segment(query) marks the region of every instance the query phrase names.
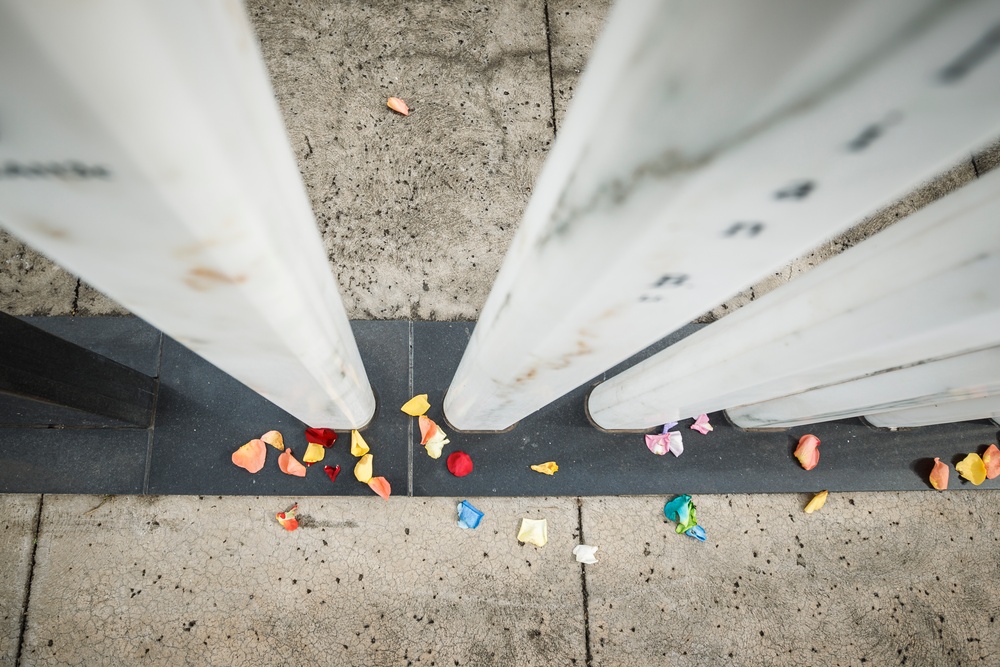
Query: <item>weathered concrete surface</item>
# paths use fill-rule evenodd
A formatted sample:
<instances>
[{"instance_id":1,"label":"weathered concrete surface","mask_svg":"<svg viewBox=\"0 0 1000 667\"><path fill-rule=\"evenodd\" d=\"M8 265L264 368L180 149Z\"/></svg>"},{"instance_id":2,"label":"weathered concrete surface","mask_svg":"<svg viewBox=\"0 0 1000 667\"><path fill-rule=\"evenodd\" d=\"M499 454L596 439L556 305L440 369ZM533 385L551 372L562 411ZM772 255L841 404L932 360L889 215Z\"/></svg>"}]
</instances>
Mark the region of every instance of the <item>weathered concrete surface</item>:
<instances>
[{"instance_id":1,"label":"weathered concrete surface","mask_svg":"<svg viewBox=\"0 0 1000 667\"><path fill-rule=\"evenodd\" d=\"M15 315L67 315L72 313L77 283L76 278L46 258L0 229L0 311Z\"/></svg>"},{"instance_id":2,"label":"weathered concrete surface","mask_svg":"<svg viewBox=\"0 0 1000 667\"><path fill-rule=\"evenodd\" d=\"M472 0L407 2L334 3L251 0L249 6L293 146L351 318L475 319L482 305L528 199L531 187L553 137L543 0L523 0L485 5ZM400 96L410 105L412 115L403 118L386 108L387 96Z\"/></svg>"},{"instance_id":3,"label":"weathered concrete surface","mask_svg":"<svg viewBox=\"0 0 1000 667\"><path fill-rule=\"evenodd\" d=\"M129 315L129 311L112 299L82 280L78 291L76 315L87 316Z\"/></svg>"},{"instance_id":4,"label":"weathered concrete surface","mask_svg":"<svg viewBox=\"0 0 1000 667\"><path fill-rule=\"evenodd\" d=\"M629 665L801 665L942 665L995 664L1000 653L1000 563L996 557L1000 537L1000 491L842 494L830 497L824 509L810 516L801 512L808 498L794 495L696 496L697 516L709 535L705 544L673 532L674 523L664 520L662 498L595 499L584 502L583 530L586 543L599 546L598 564L586 567L591 648L594 666Z\"/></svg>"},{"instance_id":5,"label":"weathered concrete surface","mask_svg":"<svg viewBox=\"0 0 1000 667\"><path fill-rule=\"evenodd\" d=\"M3 518L0 522L0 665L14 665L16 660L21 624L30 569L39 499L38 495L0 495L0 506Z\"/></svg>"},{"instance_id":6,"label":"weathered concrete surface","mask_svg":"<svg viewBox=\"0 0 1000 667\"><path fill-rule=\"evenodd\" d=\"M487 515L478 531L463 531L455 525L455 499L312 499L301 502L301 529L287 534L273 518L294 499L266 498L116 497L94 510L102 498L91 496L46 496L21 665L405 665L584 665L585 652L580 574L571 554L579 515L575 499L472 499ZM544 549L515 542L520 517L548 519L550 540ZM336 483L357 483L343 477Z\"/></svg>"},{"instance_id":7,"label":"weathered concrete surface","mask_svg":"<svg viewBox=\"0 0 1000 667\"><path fill-rule=\"evenodd\" d=\"M591 50L604 25L608 13L613 5L612 0L591 0L584 2L577 0L548 0L549 29L552 64L552 90L557 129L561 127L564 116L575 91L577 81L587 62Z\"/></svg>"}]
</instances>

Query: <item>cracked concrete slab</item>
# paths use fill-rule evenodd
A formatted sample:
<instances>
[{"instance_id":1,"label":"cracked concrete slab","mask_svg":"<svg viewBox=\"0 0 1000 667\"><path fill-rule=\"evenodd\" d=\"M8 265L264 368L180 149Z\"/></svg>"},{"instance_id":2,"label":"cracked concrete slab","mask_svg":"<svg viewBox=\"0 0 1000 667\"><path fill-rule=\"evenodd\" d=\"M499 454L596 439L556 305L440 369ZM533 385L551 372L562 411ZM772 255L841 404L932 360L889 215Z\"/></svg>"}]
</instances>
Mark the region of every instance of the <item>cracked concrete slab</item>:
<instances>
[{"instance_id":1,"label":"cracked concrete slab","mask_svg":"<svg viewBox=\"0 0 1000 667\"><path fill-rule=\"evenodd\" d=\"M68 315L72 313L77 282L76 278L51 261L0 229L0 311L19 316L34 315Z\"/></svg>"},{"instance_id":2,"label":"cracked concrete slab","mask_svg":"<svg viewBox=\"0 0 1000 667\"><path fill-rule=\"evenodd\" d=\"M81 281L78 294L76 314L83 316L116 316L129 315L130 311L112 299L84 281Z\"/></svg>"},{"instance_id":3,"label":"cracked concrete slab","mask_svg":"<svg viewBox=\"0 0 1000 667\"><path fill-rule=\"evenodd\" d=\"M662 498L608 498L583 500L583 531L586 543L599 546L598 564L586 567L590 640L594 666L627 665L920 665L990 664L1000 652L1000 562L996 557L1000 533L1000 491L952 492L834 494L821 511L807 516L801 511L809 497L793 495L696 496L697 518L709 535L705 544L673 532L674 523L664 520Z\"/></svg>"},{"instance_id":4,"label":"cracked concrete slab","mask_svg":"<svg viewBox=\"0 0 1000 667\"><path fill-rule=\"evenodd\" d=\"M3 511L3 518L0 522L0 596L0 665L15 665L20 635L22 615L30 572L39 497L35 495L0 495L0 507Z\"/></svg>"},{"instance_id":5,"label":"cracked concrete slab","mask_svg":"<svg viewBox=\"0 0 1000 667\"><path fill-rule=\"evenodd\" d=\"M587 63L591 50L603 27L613 0L591 0L584 2L577 0L548 0L548 8L552 69L552 87L556 124L557 128L561 127L564 116L575 91L577 81Z\"/></svg>"},{"instance_id":6,"label":"cracked concrete slab","mask_svg":"<svg viewBox=\"0 0 1000 667\"><path fill-rule=\"evenodd\" d=\"M294 499L194 497L119 497L45 496L22 665L75 664L247 665L326 664L407 665L584 665L585 655L581 575L571 555L579 523L575 499L469 499L487 515L476 531L458 529L454 499L307 499L300 501L300 529L288 534L273 518ZM520 517L548 519L550 542L543 548L516 543Z\"/></svg>"},{"instance_id":7,"label":"cracked concrete slab","mask_svg":"<svg viewBox=\"0 0 1000 667\"><path fill-rule=\"evenodd\" d=\"M287 2L254 0L248 3L295 154L351 318L473 320L481 308L518 222L553 136L543 0L522 0L485 6L472 0L353 3ZM386 108L388 96L402 97L412 112L405 118Z\"/></svg>"}]
</instances>

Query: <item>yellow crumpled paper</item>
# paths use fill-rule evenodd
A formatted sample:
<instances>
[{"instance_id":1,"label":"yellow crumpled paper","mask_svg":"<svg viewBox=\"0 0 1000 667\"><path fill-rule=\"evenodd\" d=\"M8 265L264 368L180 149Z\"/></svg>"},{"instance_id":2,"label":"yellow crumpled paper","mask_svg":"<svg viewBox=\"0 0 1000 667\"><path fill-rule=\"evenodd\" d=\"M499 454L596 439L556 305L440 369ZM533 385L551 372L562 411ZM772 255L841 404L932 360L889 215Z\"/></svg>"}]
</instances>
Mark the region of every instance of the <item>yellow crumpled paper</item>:
<instances>
[{"instance_id":1,"label":"yellow crumpled paper","mask_svg":"<svg viewBox=\"0 0 1000 667\"><path fill-rule=\"evenodd\" d=\"M550 461L536 465L531 465L530 467L533 471L552 476L559 468L555 461Z\"/></svg>"}]
</instances>

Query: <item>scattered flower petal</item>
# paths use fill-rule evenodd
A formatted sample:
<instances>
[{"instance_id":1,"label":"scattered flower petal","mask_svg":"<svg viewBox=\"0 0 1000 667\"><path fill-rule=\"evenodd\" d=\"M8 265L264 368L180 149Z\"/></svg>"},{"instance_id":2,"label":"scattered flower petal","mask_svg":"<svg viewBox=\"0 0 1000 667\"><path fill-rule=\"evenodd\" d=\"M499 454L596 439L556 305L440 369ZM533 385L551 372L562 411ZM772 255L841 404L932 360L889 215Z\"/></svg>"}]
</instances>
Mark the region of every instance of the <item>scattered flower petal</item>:
<instances>
[{"instance_id":1,"label":"scattered flower petal","mask_svg":"<svg viewBox=\"0 0 1000 667\"><path fill-rule=\"evenodd\" d=\"M934 460L934 466L929 476L929 480L932 487L938 490L945 490L948 488L949 474L950 472L948 466L940 461L937 457Z\"/></svg>"},{"instance_id":2,"label":"scattered flower petal","mask_svg":"<svg viewBox=\"0 0 1000 667\"><path fill-rule=\"evenodd\" d=\"M302 459L304 463L309 464L315 463L323 460L326 450L321 444L309 442L307 449Z\"/></svg>"},{"instance_id":3,"label":"scattered flower petal","mask_svg":"<svg viewBox=\"0 0 1000 667\"><path fill-rule=\"evenodd\" d=\"M542 548L547 542L547 521L544 519L537 520L533 519L522 518L521 524L517 538L518 542L533 544Z\"/></svg>"},{"instance_id":4,"label":"scattered flower petal","mask_svg":"<svg viewBox=\"0 0 1000 667\"><path fill-rule=\"evenodd\" d=\"M363 483L367 483L372 479L373 467L373 456L370 454L366 454L360 458L355 467L354 474L357 480Z\"/></svg>"},{"instance_id":5,"label":"scattered flower petal","mask_svg":"<svg viewBox=\"0 0 1000 667\"><path fill-rule=\"evenodd\" d=\"M690 429L695 430L704 435L713 430L714 427L710 424L707 414L701 414L696 419L694 423L690 426Z\"/></svg>"},{"instance_id":6,"label":"scattered flower petal","mask_svg":"<svg viewBox=\"0 0 1000 667\"><path fill-rule=\"evenodd\" d=\"M409 109L406 103L401 98L395 97L389 97L387 101L387 106L391 109L405 116L409 116Z\"/></svg>"},{"instance_id":7,"label":"scattered flower petal","mask_svg":"<svg viewBox=\"0 0 1000 667\"><path fill-rule=\"evenodd\" d=\"M246 443L233 453L231 458L233 463L251 473L256 473L263 468L266 458L266 446L263 440L257 439L253 439Z\"/></svg>"},{"instance_id":8,"label":"scattered flower petal","mask_svg":"<svg viewBox=\"0 0 1000 667\"><path fill-rule=\"evenodd\" d=\"M815 495L804 508L804 513L812 513L820 509L824 506L828 496L828 491L824 490Z\"/></svg>"},{"instance_id":9,"label":"scattered flower petal","mask_svg":"<svg viewBox=\"0 0 1000 667\"><path fill-rule=\"evenodd\" d=\"M260 439L265 442L265 443L274 447L280 451L284 450L283 438L280 432L275 430L272 430L262 435Z\"/></svg>"},{"instance_id":10,"label":"scattered flower petal","mask_svg":"<svg viewBox=\"0 0 1000 667\"><path fill-rule=\"evenodd\" d=\"M463 451L456 451L449 455L447 459L447 468L455 477L463 477L469 474L473 471L473 463L471 457Z\"/></svg>"},{"instance_id":11,"label":"scattered flower petal","mask_svg":"<svg viewBox=\"0 0 1000 667\"><path fill-rule=\"evenodd\" d=\"M668 442L668 449L675 457L679 457L683 453L684 449L683 443L682 434L678 432L671 432L667 434L669 439Z\"/></svg>"},{"instance_id":12,"label":"scattered flower petal","mask_svg":"<svg viewBox=\"0 0 1000 667\"><path fill-rule=\"evenodd\" d=\"M323 468L324 473L328 476L331 482L335 482L338 475L339 475L341 468L339 465L331 466L328 465Z\"/></svg>"},{"instance_id":13,"label":"scattered flower petal","mask_svg":"<svg viewBox=\"0 0 1000 667\"><path fill-rule=\"evenodd\" d=\"M422 437L421 444L424 445L427 452L430 457L435 459L440 458L443 446L450 442L444 432L432 420L422 414L419 418L419 423Z\"/></svg>"},{"instance_id":14,"label":"scattered flower petal","mask_svg":"<svg viewBox=\"0 0 1000 667\"><path fill-rule=\"evenodd\" d=\"M815 435L808 434L801 437L795 450L794 455L798 460L803 468L808 471L814 469L818 463L819 459L819 453L818 448L820 441Z\"/></svg>"},{"instance_id":15,"label":"scattered flower petal","mask_svg":"<svg viewBox=\"0 0 1000 667\"><path fill-rule=\"evenodd\" d=\"M645 442L648 449L654 454L661 456L667 454L670 439L668 433L663 433L659 434L649 434L645 435Z\"/></svg>"},{"instance_id":16,"label":"scattered flower petal","mask_svg":"<svg viewBox=\"0 0 1000 667\"><path fill-rule=\"evenodd\" d=\"M391 492L391 487L386 478L381 476L379 477L372 477L368 482L369 487L377 494L385 500L389 499Z\"/></svg>"},{"instance_id":17,"label":"scattered flower petal","mask_svg":"<svg viewBox=\"0 0 1000 667\"><path fill-rule=\"evenodd\" d=\"M1000 476L1000 451L995 444L990 444L982 456L983 462L986 469L986 475L987 479L993 479Z\"/></svg>"},{"instance_id":18,"label":"scattered flower petal","mask_svg":"<svg viewBox=\"0 0 1000 667\"><path fill-rule=\"evenodd\" d=\"M297 529L299 525L296 515L298 507L297 503L284 512L280 512L276 514L276 517L281 526L287 531L293 531Z\"/></svg>"},{"instance_id":19,"label":"scattered flower petal","mask_svg":"<svg viewBox=\"0 0 1000 667\"><path fill-rule=\"evenodd\" d=\"M421 444L425 445L431 438L437 434L440 429L434 421L424 415L419 415L418 422L421 434Z\"/></svg>"},{"instance_id":20,"label":"scattered flower petal","mask_svg":"<svg viewBox=\"0 0 1000 667\"><path fill-rule=\"evenodd\" d=\"M532 470L543 474L551 476L560 469L557 463L553 461L543 463L529 466Z\"/></svg>"},{"instance_id":21,"label":"scattered flower petal","mask_svg":"<svg viewBox=\"0 0 1000 667\"><path fill-rule=\"evenodd\" d=\"M573 553L576 558L577 562L588 564L595 564L598 562L595 556L595 553L599 547L580 544L573 548Z\"/></svg>"},{"instance_id":22,"label":"scattered flower petal","mask_svg":"<svg viewBox=\"0 0 1000 667\"><path fill-rule=\"evenodd\" d=\"M356 430L352 430L351 435L351 442L350 453L356 457L360 457L368 453L370 449L360 432Z\"/></svg>"},{"instance_id":23,"label":"scattered flower petal","mask_svg":"<svg viewBox=\"0 0 1000 667\"><path fill-rule=\"evenodd\" d=\"M970 453L960 462L956 466L957 471L960 473L961 477L969 481L974 485L979 485L983 483L987 477L987 471L982 459L977 453Z\"/></svg>"},{"instance_id":24,"label":"scattered flower petal","mask_svg":"<svg viewBox=\"0 0 1000 667\"><path fill-rule=\"evenodd\" d=\"M457 507L458 519L457 523L460 528L467 529L474 529L478 527L485 514L479 510L466 500L462 500Z\"/></svg>"},{"instance_id":25,"label":"scattered flower petal","mask_svg":"<svg viewBox=\"0 0 1000 667\"><path fill-rule=\"evenodd\" d=\"M703 527L697 524L683 532L684 534L697 540L703 542L707 540L707 536Z\"/></svg>"},{"instance_id":26,"label":"scattered flower petal","mask_svg":"<svg viewBox=\"0 0 1000 667\"><path fill-rule=\"evenodd\" d=\"M334 430L327 428L307 428L305 432L306 439L308 443L316 443L326 448L330 448L336 440L338 435Z\"/></svg>"},{"instance_id":27,"label":"scattered flower petal","mask_svg":"<svg viewBox=\"0 0 1000 667\"><path fill-rule=\"evenodd\" d=\"M401 407L402 412L414 417L418 417L425 414L430 407L427 394L422 394L414 396Z\"/></svg>"},{"instance_id":28,"label":"scattered flower petal","mask_svg":"<svg viewBox=\"0 0 1000 667\"><path fill-rule=\"evenodd\" d=\"M674 427L679 423L675 421L672 422L669 422L663 425L661 432L662 434L666 434L672 428Z\"/></svg>"},{"instance_id":29,"label":"scattered flower petal","mask_svg":"<svg viewBox=\"0 0 1000 667\"><path fill-rule=\"evenodd\" d=\"M281 471L290 475L302 477L306 476L306 467L302 465L299 461L294 458L291 448L286 448L278 458L278 464Z\"/></svg>"}]
</instances>

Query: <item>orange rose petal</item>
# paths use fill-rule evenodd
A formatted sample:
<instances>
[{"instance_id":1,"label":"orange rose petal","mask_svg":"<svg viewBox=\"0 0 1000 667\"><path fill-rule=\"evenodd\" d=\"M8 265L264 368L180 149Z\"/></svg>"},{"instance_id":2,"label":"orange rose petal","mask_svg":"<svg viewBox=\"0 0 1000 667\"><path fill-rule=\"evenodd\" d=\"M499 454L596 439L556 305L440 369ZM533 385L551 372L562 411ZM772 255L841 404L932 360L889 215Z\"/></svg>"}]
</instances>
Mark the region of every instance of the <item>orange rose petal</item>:
<instances>
[{"instance_id":1,"label":"orange rose petal","mask_svg":"<svg viewBox=\"0 0 1000 667\"><path fill-rule=\"evenodd\" d=\"M391 487L388 481L383 477L372 477L368 482L369 487L377 494L385 500L389 499L391 492Z\"/></svg>"},{"instance_id":2,"label":"orange rose petal","mask_svg":"<svg viewBox=\"0 0 1000 667\"><path fill-rule=\"evenodd\" d=\"M288 511L276 513L276 518L283 528L288 531L295 531L299 526L296 516L298 505L296 502Z\"/></svg>"},{"instance_id":3,"label":"orange rose petal","mask_svg":"<svg viewBox=\"0 0 1000 667\"><path fill-rule=\"evenodd\" d=\"M421 444L424 445L437 433L438 427L434 421L424 415L420 415L418 420L421 434Z\"/></svg>"},{"instance_id":4,"label":"orange rose petal","mask_svg":"<svg viewBox=\"0 0 1000 667\"><path fill-rule=\"evenodd\" d=\"M242 446L232 454L232 462L236 465L247 470L251 473L256 473L263 468L266 458L266 446L263 440L255 439L248 442Z\"/></svg>"},{"instance_id":5,"label":"orange rose petal","mask_svg":"<svg viewBox=\"0 0 1000 667\"><path fill-rule=\"evenodd\" d=\"M929 480L932 487L938 490L946 490L948 486L949 474L949 469L947 465L941 462L939 458L934 458L934 466L929 476Z\"/></svg>"},{"instance_id":6,"label":"orange rose petal","mask_svg":"<svg viewBox=\"0 0 1000 667\"><path fill-rule=\"evenodd\" d=\"M1000 476L1000 451L995 444L990 444L982 456L982 459L986 469L986 479L993 479Z\"/></svg>"},{"instance_id":7,"label":"orange rose petal","mask_svg":"<svg viewBox=\"0 0 1000 667\"><path fill-rule=\"evenodd\" d=\"M284 450L283 438L280 432L275 430L272 430L262 435L260 439L267 444L274 447L280 451Z\"/></svg>"},{"instance_id":8,"label":"orange rose petal","mask_svg":"<svg viewBox=\"0 0 1000 667\"><path fill-rule=\"evenodd\" d=\"M306 476L306 467L302 465L299 461L294 458L291 448L286 448L278 459L278 465L282 472L290 475L302 477Z\"/></svg>"},{"instance_id":9,"label":"orange rose petal","mask_svg":"<svg viewBox=\"0 0 1000 667\"><path fill-rule=\"evenodd\" d=\"M409 116L409 108L405 102L401 98L395 97L389 97L387 101L387 106L391 109L405 116Z\"/></svg>"},{"instance_id":10,"label":"orange rose petal","mask_svg":"<svg viewBox=\"0 0 1000 667\"><path fill-rule=\"evenodd\" d=\"M818 463L819 459L819 453L818 448L820 441L815 435L808 434L801 437L795 450L794 455L798 460L803 468L808 471L814 469Z\"/></svg>"}]
</instances>

